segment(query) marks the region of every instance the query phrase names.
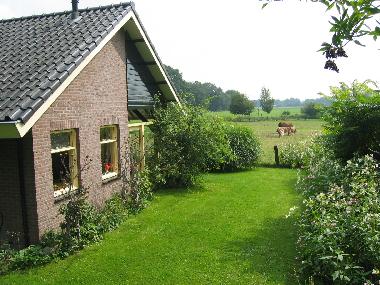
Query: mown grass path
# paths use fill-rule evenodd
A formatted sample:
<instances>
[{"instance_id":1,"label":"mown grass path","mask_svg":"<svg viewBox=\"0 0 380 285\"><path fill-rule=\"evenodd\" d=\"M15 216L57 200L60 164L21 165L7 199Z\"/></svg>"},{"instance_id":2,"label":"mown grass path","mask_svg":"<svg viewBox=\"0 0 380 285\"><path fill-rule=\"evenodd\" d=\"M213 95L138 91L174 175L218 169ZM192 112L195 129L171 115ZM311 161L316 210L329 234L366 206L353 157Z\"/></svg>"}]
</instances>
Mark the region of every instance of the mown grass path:
<instances>
[{"instance_id":1,"label":"mown grass path","mask_svg":"<svg viewBox=\"0 0 380 285\"><path fill-rule=\"evenodd\" d=\"M251 171L227 174L211 174L206 176L202 187L191 190L167 190L158 194L149 207L140 214L127 220L119 229L106 235L105 240L84 250L77 254L66 259L23 273L13 274L0 278L0 284L167 284L297 284L294 277L295 231L292 218L285 219L290 207L299 204L300 199L294 188L297 172L287 169L259 168Z\"/></svg>"}]
</instances>

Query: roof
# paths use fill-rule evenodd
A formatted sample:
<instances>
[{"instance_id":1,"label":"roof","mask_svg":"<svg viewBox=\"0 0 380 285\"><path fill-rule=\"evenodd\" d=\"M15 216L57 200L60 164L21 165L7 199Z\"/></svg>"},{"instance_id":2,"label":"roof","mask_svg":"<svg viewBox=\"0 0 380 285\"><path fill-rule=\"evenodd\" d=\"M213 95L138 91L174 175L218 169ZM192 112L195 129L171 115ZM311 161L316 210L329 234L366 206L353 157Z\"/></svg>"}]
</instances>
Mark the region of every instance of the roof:
<instances>
[{"instance_id":1,"label":"roof","mask_svg":"<svg viewBox=\"0 0 380 285\"><path fill-rule=\"evenodd\" d=\"M160 73L160 78L166 80L172 94L166 95L178 102L178 99L161 63L135 11L133 2L125 3L94 8L79 9L79 18L71 20L71 11L12 19L0 20L0 124L9 121L25 124L52 96L60 87L63 91L62 85L76 70L97 48L101 48L116 29L131 27L138 30L129 33L144 40L144 48L159 67ZM131 23L126 19L131 13L135 22Z\"/></svg>"}]
</instances>

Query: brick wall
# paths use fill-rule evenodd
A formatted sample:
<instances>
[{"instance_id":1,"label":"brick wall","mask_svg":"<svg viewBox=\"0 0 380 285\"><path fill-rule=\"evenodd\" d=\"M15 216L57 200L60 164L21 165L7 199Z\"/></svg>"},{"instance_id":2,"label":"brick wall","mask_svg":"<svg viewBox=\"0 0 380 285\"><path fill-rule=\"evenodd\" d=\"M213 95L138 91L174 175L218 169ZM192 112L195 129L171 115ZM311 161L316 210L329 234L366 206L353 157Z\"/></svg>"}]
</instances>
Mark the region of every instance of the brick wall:
<instances>
[{"instance_id":1,"label":"brick wall","mask_svg":"<svg viewBox=\"0 0 380 285\"><path fill-rule=\"evenodd\" d=\"M37 122L32 128L33 138L33 148L35 176L36 204L38 219L38 230L40 235L49 229L58 227L61 218L58 215L58 208L64 201L57 202L53 195L53 186L50 135L50 131L77 128L78 141L79 169L84 164L86 155L92 160L88 169L80 174L80 180L82 185L89 188L89 198L95 205L100 205L116 191L120 190L121 183L120 179L113 180L107 183L102 183L100 137L100 127L104 125L115 124L119 126L121 146L127 144L128 132L128 122L126 72L125 35L119 31L81 72Z\"/></svg>"}]
</instances>

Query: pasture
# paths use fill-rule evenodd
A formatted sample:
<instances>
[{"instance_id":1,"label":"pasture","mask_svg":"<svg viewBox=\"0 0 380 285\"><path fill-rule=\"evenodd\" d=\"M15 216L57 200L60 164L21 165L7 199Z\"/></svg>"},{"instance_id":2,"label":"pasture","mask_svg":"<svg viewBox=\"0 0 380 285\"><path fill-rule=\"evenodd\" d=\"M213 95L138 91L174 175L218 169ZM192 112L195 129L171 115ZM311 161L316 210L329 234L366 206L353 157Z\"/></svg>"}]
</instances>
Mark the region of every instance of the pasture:
<instances>
[{"instance_id":1,"label":"pasture","mask_svg":"<svg viewBox=\"0 0 380 285\"><path fill-rule=\"evenodd\" d=\"M291 115L300 115L301 113L301 107L275 107L269 114L261 110L261 108L255 108L254 110L250 115L251 117L256 118L260 117L265 118L276 118L281 117L281 116L284 111L288 111ZM230 120L237 117L242 115L235 115L228 111L219 111L217 112L211 112L212 114L216 114L221 117L227 120L228 119Z\"/></svg>"},{"instance_id":2,"label":"pasture","mask_svg":"<svg viewBox=\"0 0 380 285\"><path fill-rule=\"evenodd\" d=\"M262 144L263 152L260 163L264 165L274 165L274 153L273 149L274 145L277 145L283 143L292 143L302 140L306 139L312 135L316 133L321 132L322 128L322 120L296 120L292 121L294 124L297 130L296 134L290 136L286 135L280 138L276 132L278 121L267 120L269 121L246 122L234 123L235 124L246 126L252 128L257 136L258 136Z\"/></svg>"},{"instance_id":3,"label":"pasture","mask_svg":"<svg viewBox=\"0 0 380 285\"><path fill-rule=\"evenodd\" d=\"M0 284L184 284L298 284L294 274L296 265L295 256L296 229L294 223L295 216L285 217L292 206L300 204L300 195L293 190L296 179L296 171L289 169L267 168L257 168L250 171L231 173L206 174L203 185L189 190L181 189L171 189L158 192L155 199L150 206L137 216L132 216L116 230L106 235L105 240L89 247L64 260L60 260L39 268L32 269L26 272L15 272L0 278Z\"/></svg>"},{"instance_id":4,"label":"pasture","mask_svg":"<svg viewBox=\"0 0 380 285\"><path fill-rule=\"evenodd\" d=\"M300 115L301 113L301 108L303 107L274 107L272 111L269 114L261 110L261 108L257 108L253 111L251 115L255 117L281 117L281 116L284 111L288 111L290 114L291 115Z\"/></svg>"}]
</instances>

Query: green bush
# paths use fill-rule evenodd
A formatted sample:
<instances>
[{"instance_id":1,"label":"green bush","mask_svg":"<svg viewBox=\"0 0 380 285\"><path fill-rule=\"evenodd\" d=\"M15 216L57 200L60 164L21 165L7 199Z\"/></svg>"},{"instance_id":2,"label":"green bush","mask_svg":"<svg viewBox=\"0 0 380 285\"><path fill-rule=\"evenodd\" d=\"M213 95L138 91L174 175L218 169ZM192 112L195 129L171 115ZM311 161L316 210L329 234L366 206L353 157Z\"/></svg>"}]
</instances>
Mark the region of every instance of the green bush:
<instances>
[{"instance_id":1,"label":"green bush","mask_svg":"<svg viewBox=\"0 0 380 285\"><path fill-rule=\"evenodd\" d=\"M103 233L108 232L115 229L125 220L128 215L128 210L126 209L126 205L124 200L120 194L115 194L112 198L106 201L104 207L100 210L98 223L100 232Z\"/></svg>"},{"instance_id":2,"label":"green bush","mask_svg":"<svg viewBox=\"0 0 380 285\"><path fill-rule=\"evenodd\" d=\"M323 118L326 122L325 127L330 139L330 146L333 150L337 158L346 161L352 158L356 155L363 155L370 154L380 161L380 95L378 91L373 89L369 86L369 81L362 83L356 81L350 86L343 83L338 87L331 87L331 93L332 95L330 99L332 103L325 111Z\"/></svg>"},{"instance_id":3,"label":"green bush","mask_svg":"<svg viewBox=\"0 0 380 285\"><path fill-rule=\"evenodd\" d=\"M136 214L142 210L147 206L149 201L153 199L153 195L152 188L153 190L153 185L150 179L150 171L147 169L143 171L131 171L130 176L129 190L125 198L126 206L130 214Z\"/></svg>"},{"instance_id":4,"label":"green bush","mask_svg":"<svg viewBox=\"0 0 380 285\"><path fill-rule=\"evenodd\" d=\"M258 139L250 128L245 127L241 126L230 126L225 128L227 136L229 148L231 149L232 155L228 157L226 161L222 163L220 168L224 170L240 170L247 169L252 167L256 164L261 153L261 147L260 143Z\"/></svg>"},{"instance_id":5,"label":"green bush","mask_svg":"<svg viewBox=\"0 0 380 285\"><path fill-rule=\"evenodd\" d=\"M135 214L146 207L147 203L152 197L151 185L146 172L139 172L136 176L128 180L130 190L128 193L116 194L110 199L106 201L104 207L97 209L87 201L87 194L86 190L81 188L70 194L66 203L60 208L60 212L63 216L63 220L61 224L61 231L57 232L50 231L44 234L39 244L30 246L21 250L17 250L6 244L0 245L0 274L5 274L10 271L15 270L20 270L48 263L56 258L63 258L88 245L102 239L105 233L118 227L123 220L131 213Z\"/></svg>"},{"instance_id":6,"label":"green bush","mask_svg":"<svg viewBox=\"0 0 380 285\"><path fill-rule=\"evenodd\" d=\"M306 170L306 174L300 177L299 189L310 196L304 202L304 207L299 224L300 233L298 242L299 256L301 263L301 271L303 275L308 277L312 276L321 280L326 284L371 284L379 281L380 255L380 190L378 169L375 160L369 156L349 161L343 166L336 162L330 161L326 167L319 166L311 170Z\"/></svg>"},{"instance_id":7,"label":"green bush","mask_svg":"<svg viewBox=\"0 0 380 285\"><path fill-rule=\"evenodd\" d=\"M63 220L60 225L63 237L62 240L62 248L65 253L78 250L90 243L93 242L99 241L102 237L98 222L99 220L99 215L94 206L89 203L87 199L87 191L83 188L79 188L76 192L71 193L67 203L63 204L59 211L59 213L63 216Z\"/></svg>"},{"instance_id":8,"label":"green bush","mask_svg":"<svg viewBox=\"0 0 380 285\"><path fill-rule=\"evenodd\" d=\"M301 168L308 167L312 161L315 157L319 159L321 155L323 157L330 153L324 142L324 137L318 135L314 135L307 140L300 141L293 143L285 143L279 145L279 160L281 165L285 167L294 168Z\"/></svg>"},{"instance_id":9,"label":"green bush","mask_svg":"<svg viewBox=\"0 0 380 285\"><path fill-rule=\"evenodd\" d=\"M175 104L164 107L159 107L154 110L155 122L151 129L153 133L154 143L152 152L149 156L148 163L150 166L152 183L157 187L164 186L168 187L189 186L193 185L204 171L216 167L222 163L231 155L228 146L227 137L223 130L224 128L220 119L206 114L204 110L200 108L185 105L181 107Z\"/></svg>"}]
</instances>

